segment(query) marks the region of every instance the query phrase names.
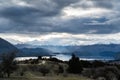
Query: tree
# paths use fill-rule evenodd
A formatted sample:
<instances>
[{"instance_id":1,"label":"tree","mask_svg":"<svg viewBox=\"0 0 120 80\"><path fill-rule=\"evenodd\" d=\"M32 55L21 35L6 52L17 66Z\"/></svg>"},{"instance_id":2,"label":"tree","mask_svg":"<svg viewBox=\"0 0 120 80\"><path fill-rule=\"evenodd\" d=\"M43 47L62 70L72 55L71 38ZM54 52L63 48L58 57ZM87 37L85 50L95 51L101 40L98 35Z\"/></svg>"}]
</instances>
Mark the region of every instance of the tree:
<instances>
[{"instance_id":1,"label":"tree","mask_svg":"<svg viewBox=\"0 0 120 80\"><path fill-rule=\"evenodd\" d=\"M13 53L5 54L2 55L2 61L1 65L2 71L4 74L5 76L7 73L7 77L10 77L10 75L17 67L15 60L14 62L15 55L14 51Z\"/></svg>"},{"instance_id":2,"label":"tree","mask_svg":"<svg viewBox=\"0 0 120 80\"><path fill-rule=\"evenodd\" d=\"M82 67L80 63L79 58L74 55L76 54L72 54L72 58L69 60L68 64L69 68L68 66L68 72L73 73L81 73L82 69Z\"/></svg>"}]
</instances>

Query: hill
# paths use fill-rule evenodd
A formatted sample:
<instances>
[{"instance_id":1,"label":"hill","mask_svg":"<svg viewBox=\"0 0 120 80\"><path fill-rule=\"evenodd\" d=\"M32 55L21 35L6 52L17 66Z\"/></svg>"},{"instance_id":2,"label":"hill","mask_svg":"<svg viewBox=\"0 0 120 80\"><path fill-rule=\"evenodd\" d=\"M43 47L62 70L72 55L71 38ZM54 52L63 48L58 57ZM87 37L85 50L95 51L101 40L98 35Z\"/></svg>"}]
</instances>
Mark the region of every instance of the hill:
<instances>
[{"instance_id":1,"label":"hill","mask_svg":"<svg viewBox=\"0 0 120 80\"><path fill-rule=\"evenodd\" d=\"M7 41L1 38L0 39L0 55L1 55L5 53L17 52L18 50L16 47Z\"/></svg>"},{"instance_id":2,"label":"hill","mask_svg":"<svg viewBox=\"0 0 120 80\"><path fill-rule=\"evenodd\" d=\"M20 51L18 56L21 57L32 57L45 56L49 56L53 55L51 51L43 48L22 48L18 50L20 50Z\"/></svg>"}]
</instances>

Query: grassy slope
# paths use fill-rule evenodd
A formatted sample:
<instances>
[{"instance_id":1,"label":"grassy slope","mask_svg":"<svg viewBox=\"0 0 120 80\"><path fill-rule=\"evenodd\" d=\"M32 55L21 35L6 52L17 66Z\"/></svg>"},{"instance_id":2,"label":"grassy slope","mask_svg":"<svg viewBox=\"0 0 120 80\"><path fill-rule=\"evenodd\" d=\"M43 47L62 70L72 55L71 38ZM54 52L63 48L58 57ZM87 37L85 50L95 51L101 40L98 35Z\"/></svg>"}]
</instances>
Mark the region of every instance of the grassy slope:
<instances>
[{"instance_id":1,"label":"grassy slope","mask_svg":"<svg viewBox=\"0 0 120 80\"><path fill-rule=\"evenodd\" d=\"M48 76L40 76L33 74L35 72L26 72L26 75L22 76L24 77L16 76L12 76L9 78L1 78L0 80L92 80L85 77L77 75L70 74L69 73L67 77L65 77L62 75L57 76L57 75L52 76L46 75Z\"/></svg>"},{"instance_id":2,"label":"grassy slope","mask_svg":"<svg viewBox=\"0 0 120 80\"><path fill-rule=\"evenodd\" d=\"M69 74L61 74L57 76L57 75L52 72L48 74L46 75L48 76L42 76L42 74L38 71L33 71L27 67L29 66L30 67L31 66L32 67L33 65L36 70L35 66L39 67L40 65L25 64L21 64L19 65L22 69L23 68L28 70L26 71L24 76L22 78L19 74L20 70L20 67L19 70L12 74L10 78L0 78L0 80L92 80L85 77L79 75ZM49 67L53 72L54 68L55 70L58 63L48 62L44 64ZM64 66L64 68L68 67L65 65L67 64L60 64Z\"/></svg>"},{"instance_id":3,"label":"grassy slope","mask_svg":"<svg viewBox=\"0 0 120 80\"><path fill-rule=\"evenodd\" d=\"M43 77L45 76L37 76L29 72L27 75L28 80L92 80L85 77L77 75L70 74L72 75L68 74L68 76L66 77L62 76L64 75L55 76L57 75L52 76L48 76L50 75Z\"/></svg>"}]
</instances>

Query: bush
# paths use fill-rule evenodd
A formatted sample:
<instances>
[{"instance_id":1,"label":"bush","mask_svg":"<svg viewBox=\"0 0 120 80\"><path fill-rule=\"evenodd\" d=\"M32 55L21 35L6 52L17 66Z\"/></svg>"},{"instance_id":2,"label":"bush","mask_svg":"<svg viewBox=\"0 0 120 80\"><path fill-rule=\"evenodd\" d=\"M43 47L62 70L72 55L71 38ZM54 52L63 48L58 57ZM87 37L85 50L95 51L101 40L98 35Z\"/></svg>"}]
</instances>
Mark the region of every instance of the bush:
<instances>
[{"instance_id":1,"label":"bush","mask_svg":"<svg viewBox=\"0 0 120 80\"><path fill-rule=\"evenodd\" d=\"M41 66L39 71L41 72L43 76L47 76L45 75L48 74L50 71L50 69L45 66Z\"/></svg>"},{"instance_id":2,"label":"bush","mask_svg":"<svg viewBox=\"0 0 120 80\"><path fill-rule=\"evenodd\" d=\"M116 74L111 71L108 71L106 74L105 78L107 79L105 80L119 80Z\"/></svg>"},{"instance_id":3,"label":"bush","mask_svg":"<svg viewBox=\"0 0 120 80\"><path fill-rule=\"evenodd\" d=\"M85 61L81 60L80 62L82 66L82 67L87 68L91 68L92 67L92 63L89 61Z\"/></svg>"},{"instance_id":4,"label":"bush","mask_svg":"<svg viewBox=\"0 0 120 80\"><path fill-rule=\"evenodd\" d=\"M63 66L59 65L59 69L58 67L59 73L63 73L64 71L64 70Z\"/></svg>"},{"instance_id":5,"label":"bush","mask_svg":"<svg viewBox=\"0 0 120 80\"><path fill-rule=\"evenodd\" d=\"M0 78L2 78L4 74L4 73L2 69L2 65L0 65Z\"/></svg>"},{"instance_id":6,"label":"bush","mask_svg":"<svg viewBox=\"0 0 120 80\"><path fill-rule=\"evenodd\" d=\"M54 66L53 70L55 74L59 75L59 74L64 72L64 70L63 66L59 64L60 65L54 65L53 68Z\"/></svg>"},{"instance_id":7,"label":"bush","mask_svg":"<svg viewBox=\"0 0 120 80\"><path fill-rule=\"evenodd\" d=\"M93 79L98 80L98 78L102 78L101 77L106 79L104 80L120 80L120 72L118 68L114 66L105 66L103 67L96 68L92 68L84 69L82 72L83 76L88 76L86 77L95 78Z\"/></svg>"},{"instance_id":8,"label":"bush","mask_svg":"<svg viewBox=\"0 0 120 80\"><path fill-rule=\"evenodd\" d=\"M98 60L95 61L92 63L93 67L97 68L98 67L102 67L106 65L107 64L101 61L96 61Z\"/></svg>"},{"instance_id":9,"label":"bush","mask_svg":"<svg viewBox=\"0 0 120 80\"><path fill-rule=\"evenodd\" d=\"M29 71L38 71L39 70L39 66L34 64L30 65L27 66Z\"/></svg>"},{"instance_id":10,"label":"bush","mask_svg":"<svg viewBox=\"0 0 120 80\"><path fill-rule=\"evenodd\" d=\"M24 75L27 70L27 68L23 66L20 66L18 70L20 76L24 76Z\"/></svg>"},{"instance_id":11,"label":"bush","mask_svg":"<svg viewBox=\"0 0 120 80\"><path fill-rule=\"evenodd\" d=\"M85 68L82 72L82 74L83 76L91 78L93 76L94 70L95 69L89 68Z\"/></svg>"},{"instance_id":12,"label":"bush","mask_svg":"<svg viewBox=\"0 0 120 80\"><path fill-rule=\"evenodd\" d=\"M93 74L92 73L93 77L94 79L95 77L95 79L99 77L105 77L106 79L107 80L113 80L116 78L118 80L119 80L120 74L120 73L117 67L113 66L103 66L105 67L96 68ZM113 78L114 78L114 79L113 79Z\"/></svg>"}]
</instances>

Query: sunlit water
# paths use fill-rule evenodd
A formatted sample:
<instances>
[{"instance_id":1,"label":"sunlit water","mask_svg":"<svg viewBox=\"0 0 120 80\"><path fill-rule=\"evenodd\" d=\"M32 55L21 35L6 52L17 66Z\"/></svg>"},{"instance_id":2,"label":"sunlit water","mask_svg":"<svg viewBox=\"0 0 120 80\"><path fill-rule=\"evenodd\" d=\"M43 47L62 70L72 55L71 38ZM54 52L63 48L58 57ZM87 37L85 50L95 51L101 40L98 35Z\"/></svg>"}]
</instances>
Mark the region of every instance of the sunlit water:
<instances>
[{"instance_id":1,"label":"sunlit water","mask_svg":"<svg viewBox=\"0 0 120 80\"><path fill-rule=\"evenodd\" d=\"M15 60L20 61L32 59L37 59L39 57L18 57L16 58L15 59Z\"/></svg>"},{"instance_id":2,"label":"sunlit water","mask_svg":"<svg viewBox=\"0 0 120 80\"><path fill-rule=\"evenodd\" d=\"M89 61L98 60L114 60L114 58L112 57L107 57L95 56L86 56L88 57L84 56L79 57L80 60L85 60ZM68 55L60 54L55 56L53 56L59 59L64 61L68 61L71 57L71 55Z\"/></svg>"}]
</instances>

